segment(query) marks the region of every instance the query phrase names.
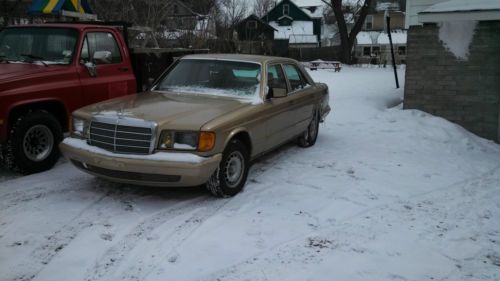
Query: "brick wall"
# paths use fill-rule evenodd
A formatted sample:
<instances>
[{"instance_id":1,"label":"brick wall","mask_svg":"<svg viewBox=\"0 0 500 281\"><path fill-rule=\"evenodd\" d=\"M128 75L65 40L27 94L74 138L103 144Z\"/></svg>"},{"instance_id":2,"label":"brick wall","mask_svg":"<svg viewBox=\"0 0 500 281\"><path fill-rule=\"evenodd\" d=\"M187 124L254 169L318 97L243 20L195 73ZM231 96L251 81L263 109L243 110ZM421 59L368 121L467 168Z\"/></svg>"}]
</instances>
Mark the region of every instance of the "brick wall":
<instances>
[{"instance_id":1,"label":"brick wall","mask_svg":"<svg viewBox=\"0 0 500 281\"><path fill-rule=\"evenodd\" d=\"M459 60L444 47L438 36L439 29L436 25L412 26L408 32L406 81L405 85L404 104L404 109L418 109L447 119L461 125L477 135L500 142L500 21L490 21L488 22L479 22L469 50L470 54L467 60Z\"/></svg>"}]
</instances>

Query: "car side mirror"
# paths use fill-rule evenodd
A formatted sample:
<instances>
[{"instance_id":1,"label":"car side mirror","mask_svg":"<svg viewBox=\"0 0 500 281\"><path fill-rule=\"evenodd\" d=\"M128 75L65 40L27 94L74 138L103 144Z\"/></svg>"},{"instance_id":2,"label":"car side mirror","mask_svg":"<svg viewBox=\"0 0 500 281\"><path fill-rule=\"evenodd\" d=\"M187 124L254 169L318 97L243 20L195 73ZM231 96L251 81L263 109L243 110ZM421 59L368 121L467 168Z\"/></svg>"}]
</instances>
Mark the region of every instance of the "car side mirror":
<instances>
[{"instance_id":1,"label":"car side mirror","mask_svg":"<svg viewBox=\"0 0 500 281\"><path fill-rule=\"evenodd\" d=\"M268 92L266 96L266 99L277 98L282 98L287 96L287 90L283 88L273 87L275 88L269 88Z\"/></svg>"},{"instance_id":2,"label":"car side mirror","mask_svg":"<svg viewBox=\"0 0 500 281\"><path fill-rule=\"evenodd\" d=\"M97 77L97 69L95 64L91 62L85 62L84 65L88 72L91 78L92 77Z\"/></svg>"}]
</instances>

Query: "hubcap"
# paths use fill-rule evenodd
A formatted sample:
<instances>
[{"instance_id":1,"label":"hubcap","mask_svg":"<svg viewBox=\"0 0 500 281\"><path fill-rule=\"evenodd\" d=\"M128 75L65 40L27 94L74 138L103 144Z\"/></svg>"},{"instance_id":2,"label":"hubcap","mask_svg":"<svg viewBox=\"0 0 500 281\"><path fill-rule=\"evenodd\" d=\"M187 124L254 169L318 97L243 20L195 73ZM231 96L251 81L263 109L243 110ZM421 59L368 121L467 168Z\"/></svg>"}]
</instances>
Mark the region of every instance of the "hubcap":
<instances>
[{"instance_id":1,"label":"hubcap","mask_svg":"<svg viewBox=\"0 0 500 281\"><path fill-rule=\"evenodd\" d=\"M47 126L43 125L35 125L28 130L25 135L23 141L23 147L24 153L28 159L32 161L39 162L45 160L50 154L53 148L54 144L54 139L53 135L51 131Z\"/></svg>"},{"instance_id":2,"label":"hubcap","mask_svg":"<svg viewBox=\"0 0 500 281\"><path fill-rule=\"evenodd\" d=\"M226 162L224 169L224 174L226 183L228 187L233 188L237 186L240 182L242 178L245 165L243 155L238 151L233 151L229 156Z\"/></svg>"}]
</instances>

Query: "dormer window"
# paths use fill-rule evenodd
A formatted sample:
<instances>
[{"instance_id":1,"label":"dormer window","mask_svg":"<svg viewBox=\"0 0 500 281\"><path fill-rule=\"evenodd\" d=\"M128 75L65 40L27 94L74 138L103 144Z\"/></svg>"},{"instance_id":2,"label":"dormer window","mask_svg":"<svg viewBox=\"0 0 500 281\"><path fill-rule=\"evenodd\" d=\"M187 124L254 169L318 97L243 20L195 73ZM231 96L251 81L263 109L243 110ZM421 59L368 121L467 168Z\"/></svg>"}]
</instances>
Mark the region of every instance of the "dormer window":
<instances>
[{"instance_id":1,"label":"dormer window","mask_svg":"<svg viewBox=\"0 0 500 281\"><path fill-rule=\"evenodd\" d=\"M289 15L290 9L290 8L289 4L284 4L283 7L283 15Z\"/></svg>"}]
</instances>

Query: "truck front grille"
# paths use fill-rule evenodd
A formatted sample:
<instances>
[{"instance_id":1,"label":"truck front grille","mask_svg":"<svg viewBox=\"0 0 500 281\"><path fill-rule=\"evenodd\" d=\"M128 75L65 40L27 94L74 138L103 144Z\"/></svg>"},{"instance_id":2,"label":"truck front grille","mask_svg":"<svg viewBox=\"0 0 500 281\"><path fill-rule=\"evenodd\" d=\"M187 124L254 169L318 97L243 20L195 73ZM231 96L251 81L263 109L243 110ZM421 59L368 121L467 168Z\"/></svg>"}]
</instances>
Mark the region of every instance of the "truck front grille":
<instances>
[{"instance_id":1,"label":"truck front grille","mask_svg":"<svg viewBox=\"0 0 500 281\"><path fill-rule=\"evenodd\" d=\"M151 154L154 147L154 138L155 126L152 122L122 119L112 119L108 118L102 119L97 118L96 120L92 120L90 127L90 132L88 142L91 145L96 146L115 153L138 154Z\"/></svg>"}]
</instances>

